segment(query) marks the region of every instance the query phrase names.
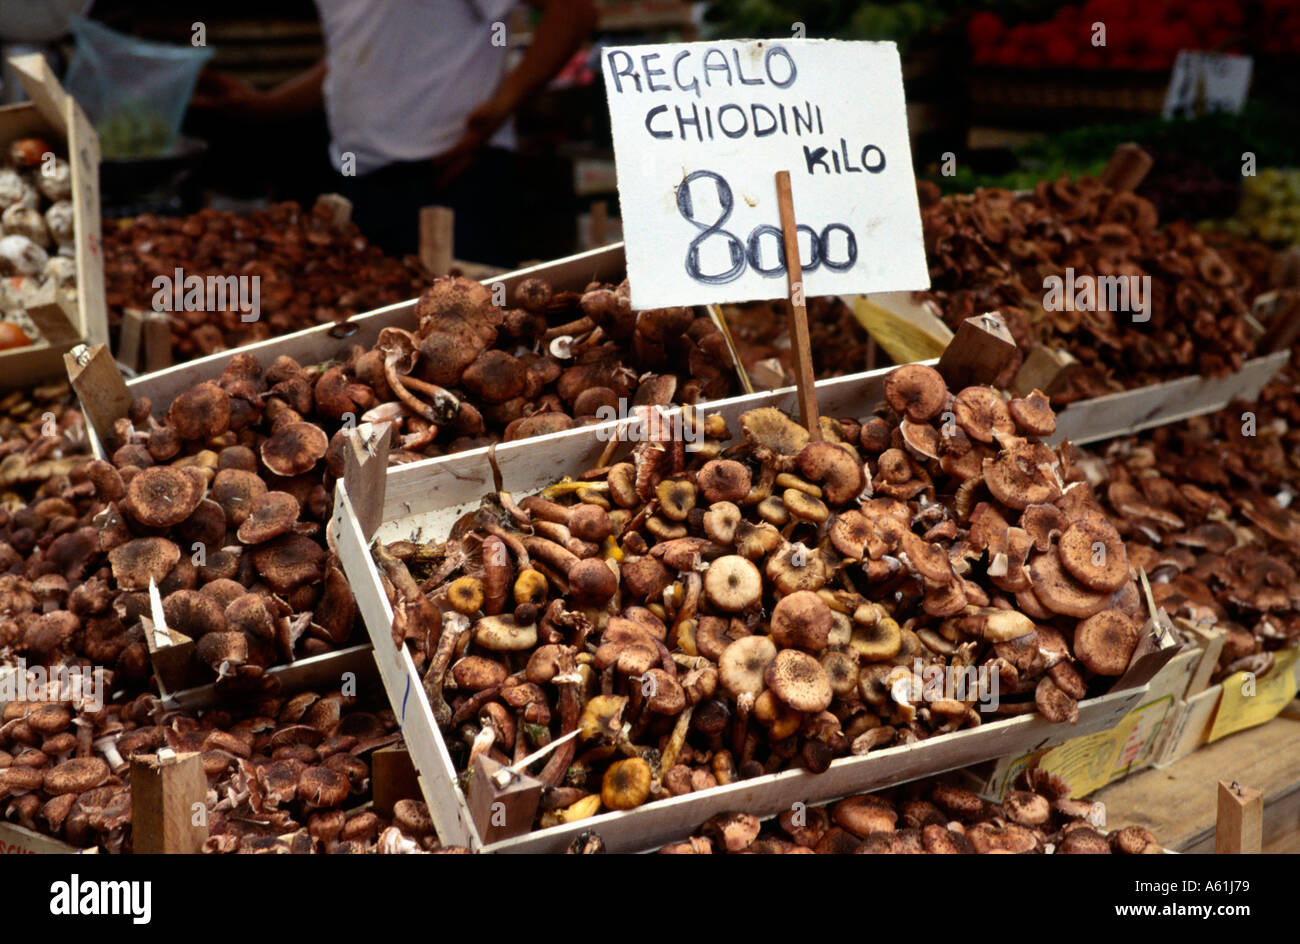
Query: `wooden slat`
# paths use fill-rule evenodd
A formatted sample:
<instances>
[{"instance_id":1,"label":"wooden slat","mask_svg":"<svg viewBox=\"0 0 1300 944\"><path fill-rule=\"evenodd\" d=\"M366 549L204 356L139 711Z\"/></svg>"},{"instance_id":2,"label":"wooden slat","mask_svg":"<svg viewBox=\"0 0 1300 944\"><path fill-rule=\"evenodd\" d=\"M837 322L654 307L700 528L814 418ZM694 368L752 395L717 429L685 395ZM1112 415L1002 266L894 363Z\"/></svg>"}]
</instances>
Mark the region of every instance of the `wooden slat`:
<instances>
[{"instance_id":1,"label":"wooden slat","mask_svg":"<svg viewBox=\"0 0 1300 944\"><path fill-rule=\"evenodd\" d=\"M1280 717L1264 725L1241 732L1204 747L1166 767L1144 771L1099 790L1092 798L1106 803L1109 823L1116 827L1133 824L1149 828L1166 847L1188 853L1208 853L1214 850L1214 828L1217 810L1217 781L1225 780L1259 788L1264 798L1264 844L1266 851L1295 853L1300 851L1300 721Z\"/></svg>"},{"instance_id":2,"label":"wooden slat","mask_svg":"<svg viewBox=\"0 0 1300 944\"><path fill-rule=\"evenodd\" d=\"M1137 388L1071 404L1058 414L1056 433L1048 440L1054 444L1067 439L1079 444L1127 435L1155 426L1165 425L1221 409L1236 399L1254 400L1262 388L1289 360L1289 352L1283 351L1246 361L1239 372L1216 378L1193 376Z\"/></svg>"}]
</instances>

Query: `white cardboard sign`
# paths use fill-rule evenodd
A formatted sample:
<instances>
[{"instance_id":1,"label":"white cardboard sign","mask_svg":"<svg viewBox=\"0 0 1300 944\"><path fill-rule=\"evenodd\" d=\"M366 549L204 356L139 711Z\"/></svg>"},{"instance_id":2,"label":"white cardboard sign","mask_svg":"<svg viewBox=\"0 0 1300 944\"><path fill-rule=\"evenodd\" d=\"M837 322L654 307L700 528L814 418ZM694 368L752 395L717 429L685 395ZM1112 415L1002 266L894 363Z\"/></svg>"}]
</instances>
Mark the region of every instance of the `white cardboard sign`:
<instances>
[{"instance_id":1,"label":"white cardboard sign","mask_svg":"<svg viewBox=\"0 0 1300 944\"><path fill-rule=\"evenodd\" d=\"M1176 117L1193 117L1201 112L1224 111L1239 114L1247 100L1254 61L1250 56L1183 50L1177 54L1163 109L1163 118L1168 119Z\"/></svg>"},{"instance_id":2,"label":"white cardboard sign","mask_svg":"<svg viewBox=\"0 0 1300 944\"><path fill-rule=\"evenodd\" d=\"M783 297L788 293L775 184L776 171L789 170L806 296L928 289L929 281L909 141L899 55L894 43L821 40L758 40L606 47L600 54L611 116L632 305L638 309Z\"/></svg>"}]
</instances>

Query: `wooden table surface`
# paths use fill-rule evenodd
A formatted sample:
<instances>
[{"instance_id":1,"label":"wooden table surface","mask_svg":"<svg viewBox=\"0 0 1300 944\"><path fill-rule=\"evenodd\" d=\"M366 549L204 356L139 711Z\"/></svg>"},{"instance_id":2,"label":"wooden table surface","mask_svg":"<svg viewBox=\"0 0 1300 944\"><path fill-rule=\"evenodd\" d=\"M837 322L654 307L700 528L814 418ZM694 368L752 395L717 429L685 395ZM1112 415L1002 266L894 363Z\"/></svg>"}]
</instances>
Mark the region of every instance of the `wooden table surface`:
<instances>
[{"instance_id":1,"label":"wooden table surface","mask_svg":"<svg viewBox=\"0 0 1300 944\"><path fill-rule=\"evenodd\" d=\"M1264 795L1264 853L1300 853L1300 713L1287 713L1261 726L1241 732L1205 746L1163 769L1150 768L1102 789L1088 797L1106 803L1108 828L1137 824L1149 828L1168 849L1194 854L1213 853L1218 780L1234 781L1261 790Z\"/></svg>"}]
</instances>

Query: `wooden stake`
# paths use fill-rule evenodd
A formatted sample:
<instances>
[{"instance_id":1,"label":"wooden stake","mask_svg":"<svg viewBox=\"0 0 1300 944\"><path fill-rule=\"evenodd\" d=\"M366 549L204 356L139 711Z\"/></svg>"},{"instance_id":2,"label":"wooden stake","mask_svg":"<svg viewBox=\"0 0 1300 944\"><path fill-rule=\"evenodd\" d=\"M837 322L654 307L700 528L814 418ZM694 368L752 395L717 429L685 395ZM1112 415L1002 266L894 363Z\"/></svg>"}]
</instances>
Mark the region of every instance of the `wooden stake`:
<instances>
[{"instance_id":1,"label":"wooden stake","mask_svg":"<svg viewBox=\"0 0 1300 944\"><path fill-rule=\"evenodd\" d=\"M1153 165L1153 157L1136 144L1130 142L1119 145L1101 175L1100 182L1114 191L1131 191L1136 189Z\"/></svg>"},{"instance_id":2,"label":"wooden stake","mask_svg":"<svg viewBox=\"0 0 1300 944\"><path fill-rule=\"evenodd\" d=\"M390 746L373 751L370 760L374 811L387 818L392 818L394 804L401 799L419 799L421 794L418 777L409 753L404 746Z\"/></svg>"},{"instance_id":3,"label":"wooden stake","mask_svg":"<svg viewBox=\"0 0 1300 944\"><path fill-rule=\"evenodd\" d=\"M1031 349L1025 357L1012 385L1013 392L1018 396L1025 397L1035 389L1039 389L1050 397L1063 388L1070 378L1082 365L1067 351L1038 346Z\"/></svg>"},{"instance_id":4,"label":"wooden stake","mask_svg":"<svg viewBox=\"0 0 1300 944\"><path fill-rule=\"evenodd\" d=\"M1001 316L994 311L969 318L961 323L953 339L940 357L937 367L950 389L955 392L972 385L990 384L1002 373L1016 353L1017 348Z\"/></svg>"},{"instance_id":5,"label":"wooden stake","mask_svg":"<svg viewBox=\"0 0 1300 944\"><path fill-rule=\"evenodd\" d=\"M141 366L142 372L153 372L172 366L172 343L170 322L165 315L154 314L145 318L143 324L143 356Z\"/></svg>"},{"instance_id":6,"label":"wooden stake","mask_svg":"<svg viewBox=\"0 0 1300 944\"><path fill-rule=\"evenodd\" d=\"M454 237L454 212L450 208L438 206L423 207L419 213L419 259L421 264L431 276L446 276L452 268Z\"/></svg>"},{"instance_id":7,"label":"wooden stake","mask_svg":"<svg viewBox=\"0 0 1300 944\"><path fill-rule=\"evenodd\" d=\"M50 280L42 287L26 310L47 343L52 347L78 340L81 334L76 326L77 315L74 308L70 306L54 280Z\"/></svg>"},{"instance_id":8,"label":"wooden stake","mask_svg":"<svg viewBox=\"0 0 1300 944\"><path fill-rule=\"evenodd\" d=\"M104 448L111 451L119 445L113 427L118 419L126 416L132 400L120 371L106 344L99 344L90 349L80 346L64 355L65 365L70 382L79 399L83 412Z\"/></svg>"},{"instance_id":9,"label":"wooden stake","mask_svg":"<svg viewBox=\"0 0 1300 944\"><path fill-rule=\"evenodd\" d=\"M141 370L141 354L143 341L145 313L141 309L125 308L122 313L122 317L119 334L119 344L116 358L119 363L132 370L137 371Z\"/></svg>"},{"instance_id":10,"label":"wooden stake","mask_svg":"<svg viewBox=\"0 0 1300 944\"><path fill-rule=\"evenodd\" d=\"M503 788L495 783L495 775L507 768L488 756L484 755L477 758L472 771L467 792L467 803L471 817L482 841L486 844L520 835L530 831L540 800L543 783L526 774L514 773Z\"/></svg>"},{"instance_id":11,"label":"wooden stake","mask_svg":"<svg viewBox=\"0 0 1300 944\"><path fill-rule=\"evenodd\" d=\"M608 203L602 200L592 203L590 211L590 241L593 248L605 245L608 232Z\"/></svg>"},{"instance_id":12,"label":"wooden stake","mask_svg":"<svg viewBox=\"0 0 1300 944\"><path fill-rule=\"evenodd\" d=\"M162 695L165 700L171 692L181 691L188 687L195 643L191 637L169 627L166 622L157 586L151 578L149 589L151 605L151 617L142 618L146 643Z\"/></svg>"},{"instance_id":13,"label":"wooden stake","mask_svg":"<svg viewBox=\"0 0 1300 944\"><path fill-rule=\"evenodd\" d=\"M368 542L382 522L384 504L391 423L373 424L365 423L348 432L345 437L347 445L344 451L344 480L348 496L362 533Z\"/></svg>"},{"instance_id":14,"label":"wooden stake","mask_svg":"<svg viewBox=\"0 0 1300 944\"><path fill-rule=\"evenodd\" d=\"M1234 782L1218 781L1218 794L1215 843L1215 854L1259 854L1262 849L1263 796L1259 790L1241 786Z\"/></svg>"},{"instance_id":15,"label":"wooden stake","mask_svg":"<svg viewBox=\"0 0 1300 944\"><path fill-rule=\"evenodd\" d=\"M794 357L794 367L801 420L808 431L812 441L822 440L811 355L804 286L797 237L797 226L794 214L790 173L783 170L776 173L776 184L784 250L786 262L791 311L790 336Z\"/></svg>"},{"instance_id":16,"label":"wooden stake","mask_svg":"<svg viewBox=\"0 0 1300 944\"><path fill-rule=\"evenodd\" d=\"M335 228L339 228L351 220L353 206L350 200L338 193L328 193L317 196L313 210L323 208L328 210L330 222Z\"/></svg>"},{"instance_id":17,"label":"wooden stake","mask_svg":"<svg viewBox=\"0 0 1300 944\"><path fill-rule=\"evenodd\" d=\"M157 755L137 755L131 758L131 788L133 852L147 854L172 853L187 854L199 853L208 834L206 802L207 781L198 752L178 754L168 751Z\"/></svg>"}]
</instances>

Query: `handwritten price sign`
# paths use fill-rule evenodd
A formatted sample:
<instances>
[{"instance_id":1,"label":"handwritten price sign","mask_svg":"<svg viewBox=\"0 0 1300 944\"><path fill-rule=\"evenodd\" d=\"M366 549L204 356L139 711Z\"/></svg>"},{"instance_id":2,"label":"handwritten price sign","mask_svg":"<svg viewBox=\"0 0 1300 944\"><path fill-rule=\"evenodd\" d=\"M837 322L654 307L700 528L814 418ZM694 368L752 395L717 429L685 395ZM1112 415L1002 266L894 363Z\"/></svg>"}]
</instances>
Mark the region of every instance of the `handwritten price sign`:
<instances>
[{"instance_id":1,"label":"handwritten price sign","mask_svg":"<svg viewBox=\"0 0 1300 944\"><path fill-rule=\"evenodd\" d=\"M790 170L806 296L925 289L929 284L909 144L899 56L893 43L792 40L649 45L605 48L601 57L613 130L632 304L640 308L785 297L788 287L773 175L779 170Z\"/></svg>"}]
</instances>

